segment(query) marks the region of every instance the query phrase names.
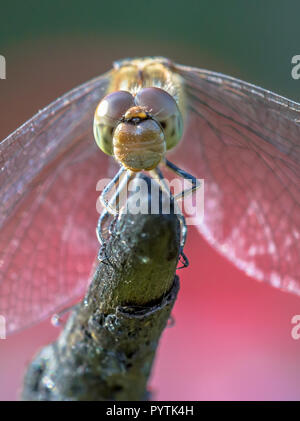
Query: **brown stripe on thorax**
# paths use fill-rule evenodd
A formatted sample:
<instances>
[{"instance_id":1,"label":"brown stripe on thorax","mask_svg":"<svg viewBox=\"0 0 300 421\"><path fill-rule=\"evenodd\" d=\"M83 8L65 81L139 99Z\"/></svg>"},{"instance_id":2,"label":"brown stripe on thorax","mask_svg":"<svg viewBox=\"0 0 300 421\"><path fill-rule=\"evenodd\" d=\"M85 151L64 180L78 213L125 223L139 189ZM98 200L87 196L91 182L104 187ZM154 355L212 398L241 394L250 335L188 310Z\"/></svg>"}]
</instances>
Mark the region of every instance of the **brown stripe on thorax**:
<instances>
[{"instance_id":1,"label":"brown stripe on thorax","mask_svg":"<svg viewBox=\"0 0 300 421\"><path fill-rule=\"evenodd\" d=\"M167 91L176 101L183 116L185 115L185 106L183 82L181 76L171 70L168 61L157 58L146 58L140 59L125 60L115 67L112 73L111 82L108 89L108 92L112 92L120 90L124 90L130 92L134 95L141 89L147 87L158 87Z\"/></svg>"}]
</instances>

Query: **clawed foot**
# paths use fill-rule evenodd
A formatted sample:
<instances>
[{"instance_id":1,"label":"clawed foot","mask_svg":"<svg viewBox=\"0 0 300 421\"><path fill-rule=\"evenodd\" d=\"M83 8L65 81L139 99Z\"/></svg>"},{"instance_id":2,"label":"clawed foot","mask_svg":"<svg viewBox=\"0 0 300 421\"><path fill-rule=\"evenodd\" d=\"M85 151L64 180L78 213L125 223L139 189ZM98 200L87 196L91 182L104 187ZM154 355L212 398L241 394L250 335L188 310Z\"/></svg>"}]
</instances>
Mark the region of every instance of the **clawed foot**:
<instances>
[{"instance_id":1,"label":"clawed foot","mask_svg":"<svg viewBox=\"0 0 300 421\"><path fill-rule=\"evenodd\" d=\"M181 249L179 260L182 265L182 266L177 267L177 269L180 269L185 268L189 266L189 261L188 259L182 250Z\"/></svg>"}]
</instances>

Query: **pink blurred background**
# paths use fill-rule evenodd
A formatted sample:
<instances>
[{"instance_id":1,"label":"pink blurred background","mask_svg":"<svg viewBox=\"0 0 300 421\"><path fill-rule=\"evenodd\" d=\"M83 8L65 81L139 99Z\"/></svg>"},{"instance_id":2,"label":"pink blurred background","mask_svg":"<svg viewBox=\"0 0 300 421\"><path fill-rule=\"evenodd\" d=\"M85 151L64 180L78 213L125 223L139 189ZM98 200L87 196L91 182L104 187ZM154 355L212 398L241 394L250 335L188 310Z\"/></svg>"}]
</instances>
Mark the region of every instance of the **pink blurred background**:
<instances>
[{"instance_id":1,"label":"pink blurred background","mask_svg":"<svg viewBox=\"0 0 300 421\"><path fill-rule=\"evenodd\" d=\"M180 272L181 288L173 313L176 322L173 327L165 329L161 340L150 383L154 400L300 400L300 340L293 340L291 334L291 319L294 314L300 314L300 303L298 298L248 278L219 255L200 237L194 229L190 229L187 247L187 254L190 260L190 268ZM24 370L28 362L39 348L55 339L59 330L52 327L48 321L0 342L0 400L13 400L17 398Z\"/></svg>"},{"instance_id":2,"label":"pink blurred background","mask_svg":"<svg viewBox=\"0 0 300 421\"><path fill-rule=\"evenodd\" d=\"M166 329L161 340L150 383L153 399L160 400L300 400L300 341L293 340L291 334L292 327L291 320L295 314L300 314L300 298L279 291L251 279L234 267L208 245L192 227L189 231L186 252L190 261L190 267L180 272L181 288L173 313L176 325ZM53 48L50 44L37 45L31 55L26 48L26 55L19 50L11 59L11 77L14 85L13 89L7 85L1 90L0 105L3 122L0 129L0 138L3 138L40 108L62 93L109 68L111 61L120 56L116 44L108 49L106 55L100 57L94 54L96 41L74 45L74 38L72 43ZM17 400L25 367L40 347L54 340L59 330L50 326L48 320L37 326L0 341L0 400ZM161 44L159 52L152 45L147 48L148 54L164 54L176 58L176 50ZM201 59L207 68L216 68L218 64L212 59L203 55ZM145 45L135 45L135 55L144 55ZM194 53L185 49L185 54L181 55L181 61L187 61ZM132 55L130 51L123 48L121 56ZM223 65L222 70L230 73L230 68ZM87 61L89 66L77 66ZM26 66L21 65L26 58Z\"/></svg>"}]
</instances>

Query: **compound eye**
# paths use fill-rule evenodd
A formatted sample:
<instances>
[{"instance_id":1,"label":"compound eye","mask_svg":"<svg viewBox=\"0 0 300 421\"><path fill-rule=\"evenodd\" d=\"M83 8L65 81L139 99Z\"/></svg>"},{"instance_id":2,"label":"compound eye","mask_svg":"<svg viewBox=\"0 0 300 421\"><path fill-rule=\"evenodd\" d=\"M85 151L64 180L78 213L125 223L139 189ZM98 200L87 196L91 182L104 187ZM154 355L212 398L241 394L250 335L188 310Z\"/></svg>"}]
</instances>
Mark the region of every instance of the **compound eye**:
<instances>
[{"instance_id":1,"label":"compound eye","mask_svg":"<svg viewBox=\"0 0 300 421\"><path fill-rule=\"evenodd\" d=\"M162 89L154 87L140 89L136 95L135 100L136 105L146 108L151 115L159 120L163 120L174 114L175 114L179 111L176 103L173 97L168 93Z\"/></svg>"},{"instance_id":2,"label":"compound eye","mask_svg":"<svg viewBox=\"0 0 300 421\"><path fill-rule=\"evenodd\" d=\"M175 100L169 93L162 89L154 87L140 89L136 95L135 100L136 105L143 107L150 113L153 118L159 122L163 130L166 139L167 149L174 147L178 143L182 136L183 126L182 116Z\"/></svg>"},{"instance_id":3,"label":"compound eye","mask_svg":"<svg viewBox=\"0 0 300 421\"><path fill-rule=\"evenodd\" d=\"M113 155L113 145L112 143L114 130L117 124L128 109L134 106L134 100L132 95L126 91L117 91L107 95L101 100L96 109L94 117L94 133L95 141L102 151L110 155Z\"/></svg>"}]
</instances>

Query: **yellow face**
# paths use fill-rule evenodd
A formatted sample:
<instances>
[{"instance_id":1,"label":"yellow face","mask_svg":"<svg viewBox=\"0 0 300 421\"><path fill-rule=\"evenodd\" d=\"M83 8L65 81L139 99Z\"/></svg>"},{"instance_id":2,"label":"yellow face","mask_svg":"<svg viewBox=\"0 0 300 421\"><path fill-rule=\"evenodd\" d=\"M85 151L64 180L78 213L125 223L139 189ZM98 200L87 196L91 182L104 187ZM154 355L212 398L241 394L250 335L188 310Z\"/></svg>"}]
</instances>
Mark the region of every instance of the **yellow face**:
<instances>
[{"instance_id":1,"label":"yellow face","mask_svg":"<svg viewBox=\"0 0 300 421\"><path fill-rule=\"evenodd\" d=\"M162 159L167 149L173 148L181 140L183 129L183 120L175 99L164 90L156 87L139 88L134 95L127 91L118 91L110 93L103 98L97 107L94 119L94 134L96 142L102 151L115 157L124 167L133 171L150 170L156 167Z\"/></svg>"}]
</instances>

